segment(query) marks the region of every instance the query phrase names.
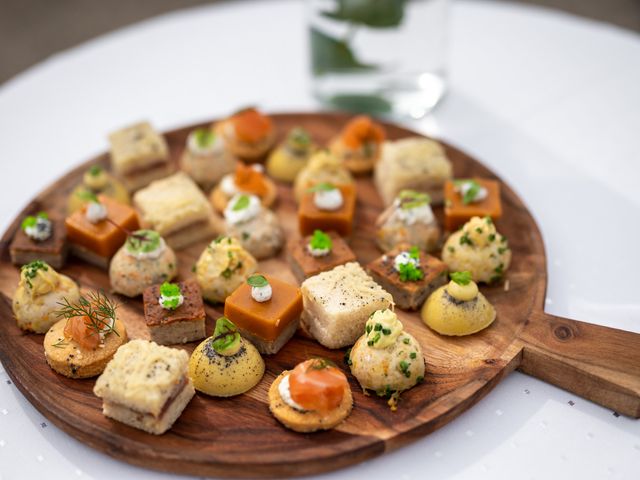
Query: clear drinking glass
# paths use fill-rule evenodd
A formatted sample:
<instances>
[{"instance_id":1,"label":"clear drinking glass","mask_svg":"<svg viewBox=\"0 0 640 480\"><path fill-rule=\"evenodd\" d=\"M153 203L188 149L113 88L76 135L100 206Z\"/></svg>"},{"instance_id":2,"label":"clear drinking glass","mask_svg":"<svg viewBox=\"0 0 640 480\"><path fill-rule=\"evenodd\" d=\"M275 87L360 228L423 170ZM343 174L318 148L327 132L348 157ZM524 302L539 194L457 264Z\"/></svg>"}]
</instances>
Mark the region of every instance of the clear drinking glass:
<instances>
[{"instance_id":1,"label":"clear drinking glass","mask_svg":"<svg viewBox=\"0 0 640 480\"><path fill-rule=\"evenodd\" d=\"M447 23L449 0L307 0L310 41L313 94L322 102L332 107L370 113L408 115L417 119L429 112L440 100L445 92L446 78L446 59Z\"/></svg>"}]
</instances>

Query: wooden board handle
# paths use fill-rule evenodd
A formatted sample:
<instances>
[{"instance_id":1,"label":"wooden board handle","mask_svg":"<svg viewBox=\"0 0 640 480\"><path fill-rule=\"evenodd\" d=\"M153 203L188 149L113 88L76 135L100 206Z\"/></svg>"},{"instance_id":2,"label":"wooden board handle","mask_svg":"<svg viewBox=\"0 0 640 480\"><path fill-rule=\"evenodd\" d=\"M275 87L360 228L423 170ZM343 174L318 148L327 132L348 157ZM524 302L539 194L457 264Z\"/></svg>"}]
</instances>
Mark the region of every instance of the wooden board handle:
<instances>
[{"instance_id":1,"label":"wooden board handle","mask_svg":"<svg viewBox=\"0 0 640 480\"><path fill-rule=\"evenodd\" d=\"M529 320L522 334L523 348L522 360L519 369L523 372L560 387L630 417L640 418L640 334L610 328L557 317L543 313L536 313Z\"/></svg>"}]
</instances>

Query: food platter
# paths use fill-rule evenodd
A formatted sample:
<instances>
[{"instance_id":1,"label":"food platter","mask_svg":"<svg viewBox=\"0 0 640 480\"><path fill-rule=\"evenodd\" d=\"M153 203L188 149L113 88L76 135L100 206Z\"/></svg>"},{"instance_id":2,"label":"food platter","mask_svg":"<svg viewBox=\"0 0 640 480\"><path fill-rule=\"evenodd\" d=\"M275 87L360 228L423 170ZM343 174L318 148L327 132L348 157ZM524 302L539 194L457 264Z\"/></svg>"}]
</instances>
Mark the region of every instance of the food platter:
<instances>
[{"instance_id":1,"label":"food platter","mask_svg":"<svg viewBox=\"0 0 640 480\"><path fill-rule=\"evenodd\" d=\"M441 427L477 402L511 371L518 369L632 417L640 417L640 335L551 316L543 312L546 284L546 261L541 234L526 207L510 187L501 181L503 216L496 225L508 238L514 257L505 282L481 289L499 313L493 326L469 337L451 338L438 335L423 324L418 313L398 312L406 328L421 343L426 361L425 382L403 394L397 411L390 411L385 399L364 395L355 378L348 376L354 396L354 412L334 430L304 435L286 429L269 414L267 391L273 379L283 371L312 356L326 357L346 369L343 350L328 350L300 332L278 354L265 357L267 371L261 382L246 394L222 400L197 394L170 431L156 437L103 417L100 400L92 392L94 379L77 380L59 376L48 367L43 354L42 335L26 334L16 326L11 310L11 298L18 283L19 271L10 261L8 246L23 216L46 206L49 211L65 212L66 199L86 168L96 162L108 167L108 154L104 154L69 172L36 197L14 221L2 238L0 263L0 358L12 379L28 400L56 425L79 440L120 460L149 468L182 473L231 477L280 477L317 473L347 466L397 448ZM370 177L357 178L357 207L351 247L362 265L381 255L374 242L375 220L384 207ZM273 115L280 136L295 126L305 127L321 146L327 143L350 117L338 113ZM76 280L82 288L110 290L107 272L72 258L61 271ZM119 313L131 338L149 338L142 316L142 301L115 296L121 303ZM296 205L291 188L281 183L275 210L288 239L297 235ZM478 176L500 180L478 161L450 145L444 145L457 177ZM260 262L259 271L296 284L282 251L279 256ZM180 280L192 277L191 268L208 242L201 242L178 252ZM176 162L194 125L166 133L172 160ZM384 124L388 138L397 139L417 134L396 125ZM221 307L207 305L207 335L212 333L214 321L223 313ZM442 208L435 208L436 217L442 220ZM190 352L196 342L184 347Z\"/></svg>"}]
</instances>

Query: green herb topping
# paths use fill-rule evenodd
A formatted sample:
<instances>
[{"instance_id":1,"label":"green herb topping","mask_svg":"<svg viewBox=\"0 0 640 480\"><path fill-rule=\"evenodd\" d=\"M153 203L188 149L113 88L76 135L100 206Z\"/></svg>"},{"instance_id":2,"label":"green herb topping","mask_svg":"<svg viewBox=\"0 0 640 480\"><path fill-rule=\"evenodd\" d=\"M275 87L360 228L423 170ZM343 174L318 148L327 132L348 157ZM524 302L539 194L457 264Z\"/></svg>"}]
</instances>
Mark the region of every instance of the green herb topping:
<instances>
[{"instance_id":1,"label":"green herb topping","mask_svg":"<svg viewBox=\"0 0 640 480\"><path fill-rule=\"evenodd\" d=\"M470 179L464 179L455 181L455 185L457 186L462 196L462 200L465 205L469 204L475 201L483 189L483 188L476 180Z\"/></svg>"},{"instance_id":2,"label":"green herb topping","mask_svg":"<svg viewBox=\"0 0 640 480\"><path fill-rule=\"evenodd\" d=\"M409 369L411 364L407 361L401 360L398 365L399 370L405 375L405 377L409 378L411 374Z\"/></svg>"},{"instance_id":3,"label":"green herb topping","mask_svg":"<svg viewBox=\"0 0 640 480\"><path fill-rule=\"evenodd\" d=\"M402 190L398 195L399 202L402 209L406 210L410 210L422 206L429 205L431 201L429 194L415 191L413 190Z\"/></svg>"},{"instance_id":4,"label":"green herb topping","mask_svg":"<svg viewBox=\"0 0 640 480\"><path fill-rule=\"evenodd\" d=\"M450 275L452 281L459 285L464 286L469 284L472 280L472 276L470 272L468 271L463 271L461 272L451 272Z\"/></svg>"},{"instance_id":5,"label":"green herb topping","mask_svg":"<svg viewBox=\"0 0 640 480\"><path fill-rule=\"evenodd\" d=\"M397 265L400 280L404 282L413 281L418 281L424 279L424 273L419 264L419 249L413 245L407 253L409 261Z\"/></svg>"},{"instance_id":6,"label":"green herb topping","mask_svg":"<svg viewBox=\"0 0 640 480\"><path fill-rule=\"evenodd\" d=\"M292 129L288 135L287 140L288 145L293 149L297 151L303 151L307 149L311 144L311 138L308 132L304 129L300 127L295 127L297 128Z\"/></svg>"},{"instance_id":7,"label":"green herb topping","mask_svg":"<svg viewBox=\"0 0 640 480\"><path fill-rule=\"evenodd\" d=\"M459 242L460 245L464 245L466 244L470 246L472 246L474 245L468 234L466 232L461 235Z\"/></svg>"},{"instance_id":8,"label":"green herb topping","mask_svg":"<svg viewBox=\"0 0 640 480\"><path fill-rule=\"evenodd\" d=\"M307 371L316 370L321 370L325 369L329 367L336 367L335 363L330 360L324 358L318 357L313 359L308 368Z\"/></svg>"},{"instance_id":9,"label":"green herb topping","mask_svg":"<svg viewBox=\"0 0 640 480\"><path fill-rule=\"evenodd\" d=\"M238 345L241 339L236 327L229 319L223 316L217 319L211 343L214 350L219 353L222 353Z\"/></svg>"},{"instance_id":10,"label":"green herb topping","mask_svg":"<svg viewBox=\"0 0 640 480\"><path fill-rule=\"evenodd\" d=\"M215 133L209 128L198 128L193 133L195 140L196 144L201 148L206 148L210 146L214 143L215 137Z\"/></svg>"},{"instance_id":11,"label":"green herb topping","mask_svg":"<svg viewBox=\"0 0 640 480\"><path fill-rule=\"evenodd\" d=\"M58 303L61 307L57 312L58 317L69 319L75 317L85 317L89 320L85 322L88 327L96 333L102 333L106 334L112 332L119 336L115 328L116 311L119 306L106 296L102 291L88 293L88 296L81 295L78 301L72 304L65 298Z\"/></svg>"},{"instance_id":12,"label":"green herb topping","mask_svg":"<svg viewBox=\"0 0 640 480\"><path fill-rule=\"evenodd\" d=\"M321 182L316 184L307 190L307 192L312 193L319 192L323 192L335 190L337 188L334 184L327 182Z\"/></svg>"},{"instance_id":13,"label":"green herb topping","mask_svg":"<svg viewBox=\"0 0 640 480\"><path fill-rule=\"evenodd\" d=\"M34 216L28 216L24 218L21 224L22 231L28 228L32 228L36 227L39 219L44 220L48 220L49 218L48 214L44 211L40 211Z\"/></svg>"},{"instance_id":14,"label":"green herb topping","mask_svg":"<svg viewBox=\"0 0 640 480\"><path fill-rule=\"evenodd\" d=\"M326 250L331 251L332 247L332 242L331 237L327 234L320 230L314 230L312 237L310 238L309 245L311 249L316 250Z\"/></svg>"},{"instance_id":15,"label":"green herb topping","mask_svg":"<svg viewBox=\"0 0 640 480\"><path fill-rule=\"evenodd\" d=\"M184 299L179 285L175 283L164 282L160 287L160 297L159 302L162 307L169 310L175 310L183 303Z\"/></svg>"},{"instance_id":16,"label":"green herb topping","mask_svg":"<svg viewBox=\"0 0 640 480\"><path fill-rule=\"evenodd\" d=\"M95 177L99 176L103 171L102 167L99 165L94 165L89 168L88 172L90 176Z\"/></svg>"},{"instance_id":17,"label":"green herb topping","mask_svg":"<svg viewBox=\"0 0 640 480\"><path fill-rule=\"evenodd\" d=\"M260 288L265 287L269 284L267 279L263 275L257 274L255 274L250 276L247 280L247 284L251 286L252 287Z\"/></svg>"},{"instance_id":18,"label":"green herb topping","mask_svg":"<svg viewBox=\"0 0 640 480\"><path fill-rule=\"evenodd\" d=\"M46 272L49 268L48 264L40 260L36 260L22 266L21 270L24 274L27 285L31 288L33 287L31 280L35 278L39 269Z\"/></svg>"},{"instance_id":19,"label":"green herb topping","mask_svg":"<svg viewBox=\"0 0 640 480\"><path fill-rule=\"evenodd\" d=\"M82 199L83 201L93 203L100 203L100 202L97 196L93 191L89 190L82 190L77 192L78 197Z\"/></svg>"},{"instance_id":20,"label":"green herb topping","mask_svg":"<svg viewBox=\"0 0 640 480\"><path fill-rule=\"evenodd\" d=\"M126 246L127 251L134 254L139 253L148 253L156 251L160 247L161 237L158 233L152 230L137 230L127 237Z\"/></svg>"},{"instance_id":21,"label":"green herb topping","mask_svg":"<svg viewBox=\"0 0 640 480\"><path fill-rule=\"evenodd\" d=\"M239 196L232 208L233 211L238 211L246 209L249 206L250 202L250 197L244 194Z\"/></svg>"}]
</instances>

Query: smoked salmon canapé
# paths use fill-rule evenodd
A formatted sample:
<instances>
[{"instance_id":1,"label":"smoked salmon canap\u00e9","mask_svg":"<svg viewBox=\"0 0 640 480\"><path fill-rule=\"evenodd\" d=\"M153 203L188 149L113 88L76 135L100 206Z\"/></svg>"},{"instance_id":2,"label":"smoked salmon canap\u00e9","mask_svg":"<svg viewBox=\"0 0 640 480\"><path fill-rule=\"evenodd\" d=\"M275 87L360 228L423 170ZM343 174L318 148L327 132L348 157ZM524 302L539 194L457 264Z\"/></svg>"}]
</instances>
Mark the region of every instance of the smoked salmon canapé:
<instances>
[{"instance_id":1,"label":"smoked salmon canap\u00e9","mask_svg":"<svg viewBox=\"0 0 640 480\"><path fill-rule=\"evenodd\" d=\"M356 174L364 174L372 170L380 157L383 143L386 137L383 127L379 124L373 121L370 117L362 115L354 118L346 124L342 131L331 143L330 148L332 152L342 160L347 169Z\"/></svg>"},{"instance_id":2,"label":"smoked salmon canap\u00e9","mask_svg":"<svg viewBox=\"0 0 640 480\"><path fill-rule=\"evenodd\" d=\"M127 342L127 333L124 325L117 317L117 305L109 298L101 292L93 292L86 295L82 295L75 301L63 300L57 314L61 319L51 327L45 335L44 344L44 349L46 361L54 371L71 378L87 378L99 375L120 346Z\"/></svg>"},{"instance_id":3,"label":"smoked salmon canap\u00e9","mask_svg":"<svg viewBox=\"0 0 640 480\"><path fill-rule=\"evenodd\" d=\"M299 432L313 432L319 430L327 430L333 428L342 422L351 413L353 402L351 391L345 374L330 361L320 358L314 358L298 364L293 370L282 372L274 381L269 390L269 402L270 410L276 419L289 429Z\"/></svg>"},{"instance_id":4,"label":"smoked salmon canap\u00e9","mask_svg":"<svg viewBox=\"0 0 640 480\"><path fill-rule=\"evenodd\" d=\"M217 123L214 127L215 132L221 136L230 152L239 159L250 163L262 161L275 142L276 136L275 127L270 117L262 113L255 108L250 107L238 111L228 118Z\"/></svg>"},{"instance_id":5,"label":"smoked salmon canap\u00e9","mask_svg":"<svg viewBox=\"0 0 640 480\"><path fill-rule=\"evenodd\" d=\"M263 166L259 164L247 165L242 162L238 162L235 167L235 171L224 176L210 194L210 201L215 210L219 212L223 212L227 206L229 201L236 195L241 194L247 194L254 195L259 198L262 205L266 208L272 207L277 198L277 188L274 182L264 174Z\"/></svg>"}]
</instances>

